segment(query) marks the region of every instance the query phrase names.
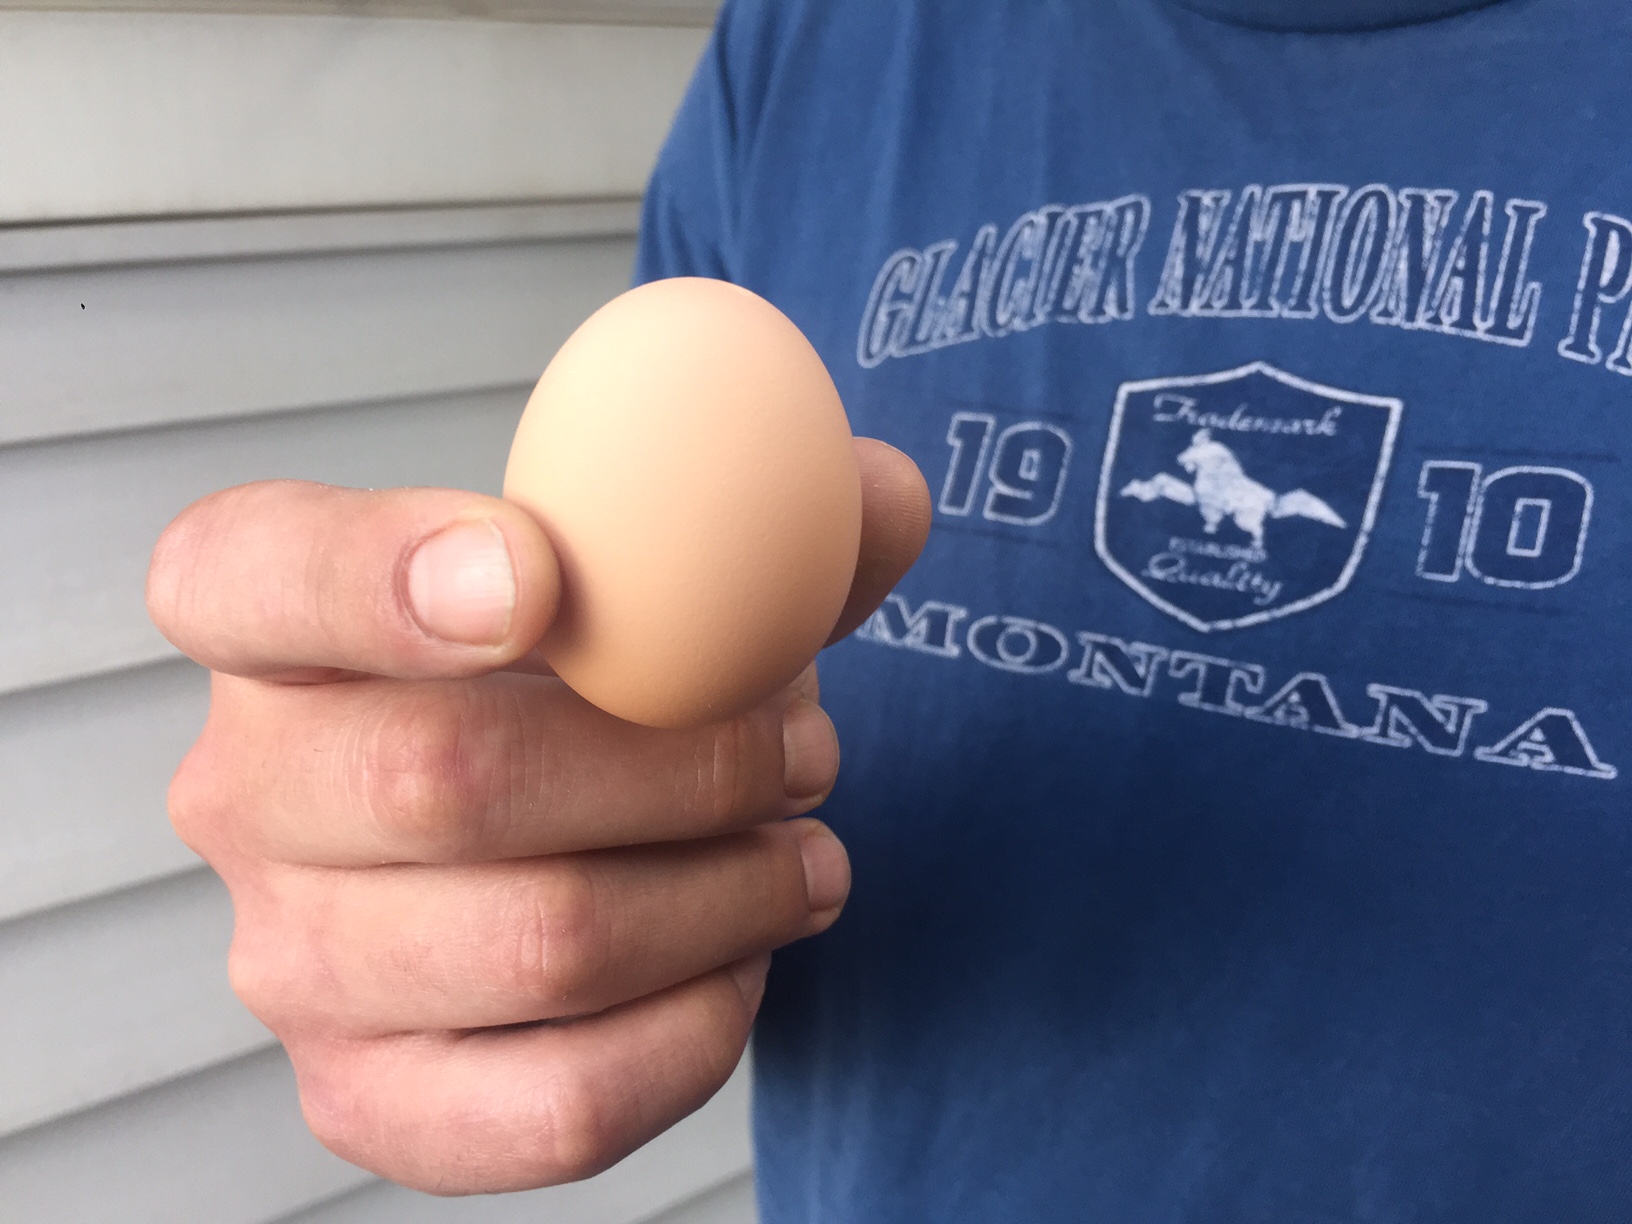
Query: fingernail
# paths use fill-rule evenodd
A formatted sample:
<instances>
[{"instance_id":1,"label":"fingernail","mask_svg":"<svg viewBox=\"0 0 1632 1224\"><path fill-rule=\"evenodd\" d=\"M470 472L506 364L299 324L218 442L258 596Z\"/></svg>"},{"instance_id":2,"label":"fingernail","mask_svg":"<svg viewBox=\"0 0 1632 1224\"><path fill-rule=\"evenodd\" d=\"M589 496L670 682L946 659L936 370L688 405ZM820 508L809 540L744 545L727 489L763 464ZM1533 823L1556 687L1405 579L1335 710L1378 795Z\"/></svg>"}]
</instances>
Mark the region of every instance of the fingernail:
<instances>
[{"instance_id":1,"label":"fingernail","mask_svg":"<svg viewBox=\"0 0 1632 1224\"><path fill-rule=\"evenodd\" d=\"M504 537L496 525L487 520L453 524L421 543L410 558L407 574L408 597L414 616L425 632L449 642L482 646L497 645L505 640L510 628L516 597L515 579Z\"/></svg>"},{"instance_id":2,"label":"fingernail","mask_svg":"<svg viewBox=\"0 0 1632 1224\"><path fill-rule=\"evenodd\" d=\"M839 748L836 733L831 722L819 706L803 697L794 700L785 711L783 725L784 771L784 791L788 798L797 801L815 800L826 795L832 788L838 770Z\"/></svg>"},{"instance_id":3,"label":"fingernail","mask_svg":"<svg viewBox=\"0 0 1632 1224\"><path fill-rule=\"evenodd\" d=\"M735 963L729 968L732 978L750 1011L756 1010L763 995L770 958L770 954L759 954Z\"/></svg>"},{"instance_id":4,"label":"fingernail","mask_svg":"<svg viewBox=\"0 0 1632 1224\"><path fill-rule=\"evenodd\" d=\"M822 821L809 820L800 835L800 848L807 892L807 905L813 915L837 908L847 898L851 877L848 855L842 845Z\"/></svg>"}]
</instances>

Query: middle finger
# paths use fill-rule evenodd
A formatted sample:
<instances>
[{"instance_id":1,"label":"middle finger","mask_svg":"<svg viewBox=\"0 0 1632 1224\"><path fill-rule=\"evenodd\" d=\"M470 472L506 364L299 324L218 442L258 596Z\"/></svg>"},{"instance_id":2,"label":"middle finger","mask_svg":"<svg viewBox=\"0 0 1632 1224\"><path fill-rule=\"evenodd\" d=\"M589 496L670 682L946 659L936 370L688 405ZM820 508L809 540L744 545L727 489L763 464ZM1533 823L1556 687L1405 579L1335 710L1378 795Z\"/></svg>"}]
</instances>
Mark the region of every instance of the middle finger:
<instances>
[{"instance_id":1,"label":"middle finger","mask_svg":"<svg viewBox=\"0 0 1632 1224\"><path fill-rule=\"evenodd\" d=\"M220 816L187 822L203 841L216 837L235 850L286 862L330 866L472 862L710 836L809 811L824 799L836 775L839 748L831 722L797 685L739 719L695 730L656 730L621 721L589 704L555 678L501 673L472 680L424 681L361 680L346 684L293 687L217 675L209 723L184 771L220 772L216 784L196 788L213 796Z\"/></svg>"}]
</instances>

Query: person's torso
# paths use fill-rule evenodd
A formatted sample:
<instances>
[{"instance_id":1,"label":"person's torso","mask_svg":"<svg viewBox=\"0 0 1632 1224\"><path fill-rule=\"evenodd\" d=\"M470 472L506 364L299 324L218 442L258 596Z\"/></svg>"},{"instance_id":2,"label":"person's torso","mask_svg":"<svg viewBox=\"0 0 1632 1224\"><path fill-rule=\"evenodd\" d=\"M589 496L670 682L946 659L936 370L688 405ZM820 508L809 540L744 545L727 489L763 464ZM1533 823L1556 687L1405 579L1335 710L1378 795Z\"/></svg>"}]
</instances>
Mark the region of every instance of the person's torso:
<instances>
[{"instance_id":1,"label":"person's torso","mask_svg":"<svg viewBox=\"0 0 1632 1224\"><path fill-rule=\"evenodd\" d=\"M1154 0L838 1L771 5L738 192L736 279L781 305L817 343L861 432L902 446L924 470L938 509L925 557L863 630L824 656L824 688L847 758L828 816L853 853L853 901L832 933L779 956L758 1039L760 1160L767 1221L1522 1222L1632 1217L1632 811L1628 811L1632 461L1632 92L1624 84L1632 17L1607 0L1518 0L1464 16L1372 33L1286 34L1231 27Z\"/></svg>"}]
</instances>

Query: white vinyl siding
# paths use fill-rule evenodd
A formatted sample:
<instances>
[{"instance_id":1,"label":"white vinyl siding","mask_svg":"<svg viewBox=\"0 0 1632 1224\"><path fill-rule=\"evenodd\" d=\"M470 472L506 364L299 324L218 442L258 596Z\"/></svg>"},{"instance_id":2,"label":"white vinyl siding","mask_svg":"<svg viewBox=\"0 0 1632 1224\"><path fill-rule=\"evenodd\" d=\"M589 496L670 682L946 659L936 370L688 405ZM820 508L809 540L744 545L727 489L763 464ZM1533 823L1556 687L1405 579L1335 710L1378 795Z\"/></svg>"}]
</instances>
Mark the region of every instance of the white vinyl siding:
<instances>
[{"instance_id":1,"label":"white vinyl siding","mask_svg":"<svg viewBox=\"0 0 1632 1224\"><path fill-rule=\"evenodd\" d=\"M497 492L510 434L532 381L573 326L627 283L642 181L703 41L708 5L651 0L526 6L529 21L444 20L483 4L400 3L220 5L291 12L168 13L149 3L70 5L121 12L24 12L0 4L0 516L0 876L0 1224L344 1224L530 1220L558 1224L751 1224L746 1070L696 1116L598 1179L530 1194L445 1201L384 1184L324 1152L304 1127L286 1058L226 985L231 909L221 883L171 834L164 811L167 780L205 715L207 679L154 632L143 609L142 578L156 534L186 503L215 488L263 477L298 477L362 486L437 484ZM416 16L324 17L333 7Z\"/></svg>"},{"instance_id":2,"label":"white vinyl siding","mask_svg":"<svg viewBox=\"0 0 1632 1224\"><path fill-rule=\"evenodd\" d=\"M261 15L6 12L0 46L0 144L7 160L0 178L0 222L75 218L620 196L638 192L700 44L701 32L685 28Z\"/></svg>"}]
</instances>

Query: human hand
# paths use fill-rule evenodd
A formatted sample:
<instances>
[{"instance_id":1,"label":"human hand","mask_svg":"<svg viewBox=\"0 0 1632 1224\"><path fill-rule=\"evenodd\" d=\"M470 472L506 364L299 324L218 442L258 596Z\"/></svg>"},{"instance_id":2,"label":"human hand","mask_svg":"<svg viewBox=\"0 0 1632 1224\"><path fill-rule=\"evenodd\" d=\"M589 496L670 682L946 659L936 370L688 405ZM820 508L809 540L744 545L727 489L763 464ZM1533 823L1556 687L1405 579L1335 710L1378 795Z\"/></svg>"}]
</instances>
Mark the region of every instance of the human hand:
<instances>
[{"instance_id":1,"label":"human hand","mask_svg":"<svg viewBox=\"0 0 1632 1224\"><path fill-rule=\"evenodd\" d=\"M849 890L849 863L837 839L807 813L826 797L838 768L838 742L818 704L814 666L789 689L737 720L696 730L666 731L626 724L592 707L547 673L531 651L556 609L559 574L546 536L524 510L497 499L442 489L360 490L271 481L215 493L183 511L157 543L147 589L152 619L174 644L213 671L210 717L170 788L175 829L227 882L236 914L229 972L236 992L289 1050L312 1131L337 1154L397 1182L439 1194L516 1190L584 1178L610 1165L705 1102L739 1061L762 992L769 950L831 926ZM835 639L857 626L915 560L929 526L929 495L912 463L889 446L858 440L865 506L860 564Z\"/></svg>"}]
</instances>

